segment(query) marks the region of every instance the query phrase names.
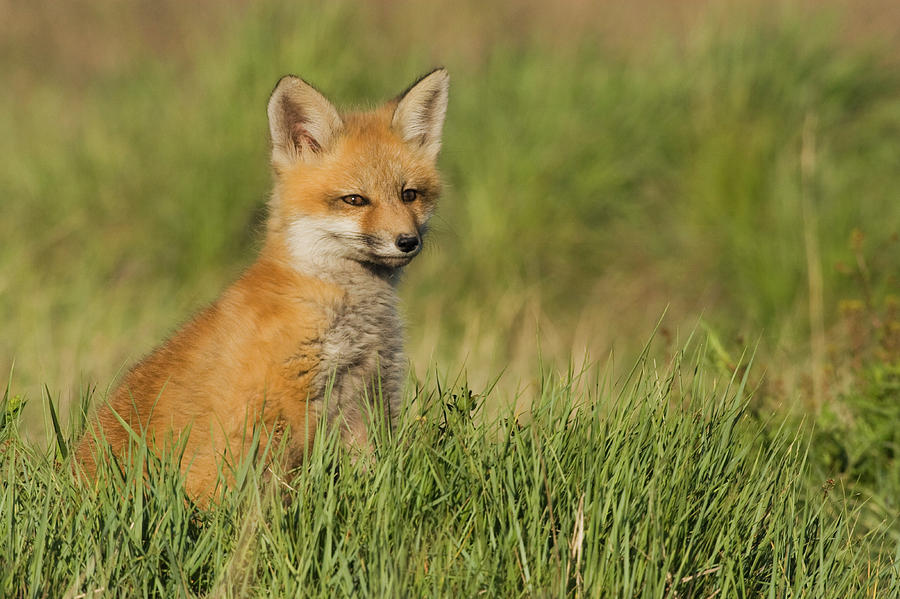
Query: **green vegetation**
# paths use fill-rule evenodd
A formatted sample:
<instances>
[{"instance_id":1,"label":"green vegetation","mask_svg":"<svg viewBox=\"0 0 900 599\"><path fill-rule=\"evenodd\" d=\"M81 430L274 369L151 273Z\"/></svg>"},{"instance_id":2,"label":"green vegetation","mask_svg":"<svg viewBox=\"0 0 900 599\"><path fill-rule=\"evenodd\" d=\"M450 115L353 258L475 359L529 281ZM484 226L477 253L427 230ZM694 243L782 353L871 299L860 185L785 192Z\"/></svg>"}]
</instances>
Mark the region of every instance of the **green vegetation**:
<instances>
[{"instance_id":1,"label":"green vegetation","mask_svg":"<svg viewBox=\"0 0 900 599\"><path fill-rule=\"evenodd\" d=\"M407 3L195 3L160 0L150 14L139 4L92 0L71 5L14 4L0 23L0 191L0 370L13 373L0 412L0 596L79 596L102 587L120 595L319 595L511 596L815 597L898 596L900 441L900 200L900 71L896 44L856 19L881 0L859 0L850 11L816 5L816 14L764 1L681 16L665 2L638 3L620 13L588 3ZM403 288L416 402L396 440L384 439L371 472L359 472L323 437L307 466L275 486L257 463L245 465L242 488L208 510L185 503L176 473L153 462L146 486L135 473L108 474L95 490L80 489L65 468L83 400L101 401L119 374L223 288L254 258L269 185L265 100L279 75L295 71L343 106L386 99L437 62L451 70L451 98L441 164L448 185L424 253L410 266ZM699 323L704 342L683 367L680 340ZM464 372L467 384L438 385L434 372ZM665 311L655 342L639 359L641 343ZM755 346L754 368L743 369L739 355ZM615 360L602 369L590 364L614 350Z\"/></svg>"},{"instance_id":2,"label":"green vegetation","mask_svg":"<svg viewBox=\"0 0 900 599\"><path fill-rule=\"evenodd\" d=\"M179 475L138 449L150 474L145 481L140 469L107 470L93 487L78 486L62 458L71 440L60 438L58 452L40 453L20 443L14 418L6 421L2 434L8 455L0 472L5 483L0 494L1 561L0 592L7 596L88 596L112 591L115 596L467 596L552 596L817 597L896 596L900 584L883 527L859 538L860 510L811 472L808 443L782 423L750 408L746 398L746 378L710 386L696 368L650 366L642 361L625 380L546 377L526 422L509 413L489 424L478 413L486 398L459 386L428 380L393 438L379 437L376 461L364 470L343 457L334 437L320 434L310 460L294 477L264 472L266 459L235 468L238 491L226 493L209 509L196 508L184 496ZM700 350L687 364L697 364L705 352Z\"/></svg>"}]
</instances>

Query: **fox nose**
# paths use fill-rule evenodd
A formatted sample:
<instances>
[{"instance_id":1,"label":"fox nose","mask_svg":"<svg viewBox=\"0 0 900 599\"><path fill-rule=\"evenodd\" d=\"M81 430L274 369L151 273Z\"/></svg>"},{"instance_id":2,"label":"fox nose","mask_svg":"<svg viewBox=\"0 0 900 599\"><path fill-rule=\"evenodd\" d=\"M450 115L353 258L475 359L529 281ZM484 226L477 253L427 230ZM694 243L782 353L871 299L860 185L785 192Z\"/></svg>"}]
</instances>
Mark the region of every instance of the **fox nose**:
<instances>
[{"instance_id":1,"label":"fox nose","mask_svg":"<svg viewBox=\"0 0 900 599\"><path fill-rule=\"evenodd\" d=\"M402 252L407 253L415 251L418 247L420 243L418 235L406 234L401 234L396 239L395 244Z\"/></svg>"}]
</instances>

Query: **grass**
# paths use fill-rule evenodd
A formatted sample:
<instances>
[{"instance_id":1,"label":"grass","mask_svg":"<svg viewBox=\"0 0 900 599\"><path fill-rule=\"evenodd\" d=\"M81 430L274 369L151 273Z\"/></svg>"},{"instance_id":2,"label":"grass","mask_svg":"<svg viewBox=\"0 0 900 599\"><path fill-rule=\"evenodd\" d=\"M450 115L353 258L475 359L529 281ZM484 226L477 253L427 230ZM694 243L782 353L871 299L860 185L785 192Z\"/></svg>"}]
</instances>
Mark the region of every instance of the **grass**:
<instances>
[{"instance_id":1,"label":"grass","mask_svg":"<svg viewBox=\"0 0 900 599\"><path fill-rule=\"evenodd\" d=\"M511 412L490 420L481 414L486 396L436 378L416 385L416 400L393 437L384 434L377 440L377 460L366 471L349 463L332 438L321 432L308 463L291 475L264 473L264 459L236 467L237 489L220 495L214 506L198 507L185 498L179 473L142 452L149 474L145 481L139 469L106 469L94 486L79 486L58 450L43 452L20 441L14 407L4 400L2 490L0 496L2 595L14 597L115 595L120 596L446 596L813 597L892 596L898 591L897 567L890 559L898 545L884 536L885 527L859 534L860 507L815 476L808 435L750 407L745 378L714 382L699 365L706 350L700 347L682 365L680 356L666 368L640 361L628 377L616 381L587 373L545 377L528 419L517 419Z\"/></svg>"}]
</instances>

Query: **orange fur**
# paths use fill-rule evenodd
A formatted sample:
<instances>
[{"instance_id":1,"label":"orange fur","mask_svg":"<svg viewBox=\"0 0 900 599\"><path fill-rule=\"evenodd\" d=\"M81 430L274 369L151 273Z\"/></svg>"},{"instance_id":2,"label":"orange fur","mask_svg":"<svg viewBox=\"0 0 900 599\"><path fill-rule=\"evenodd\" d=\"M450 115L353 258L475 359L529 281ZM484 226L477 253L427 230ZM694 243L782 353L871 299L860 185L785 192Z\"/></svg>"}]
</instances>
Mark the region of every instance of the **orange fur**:
<instances>
[{"instance_id":1,"label":"orange fur","mask_svg":"<svg viewBox=\"0 0 900 599\"><path fill-rule=\"evenodd\" d=\"M115 410L134 431L146 434L149 445L159 447L191 426L181 468L192 471L186 488L191 495L205 495L213 490L217 475L217 461L224 456L233 460L242 458L250 439L249 427L261 419L267 431L275 431L280 419L292 428L294 446L304 451L311 438L319 414L308 412L309 381L317 368L315 346L323 331L328 306L340 300L340 290L323 282L298 275L275 260L263 256L221 298L130 371L108 405L102 407L97 416L99 427L115 453L122 453L128 445L129 434L111 411ZM94 471L91 436L85 436L77 455L90 474Z\"/></svg>"},{"instance_id":2,"label":"orange fur","mask_svg":"<svg viewBox=\"0 0 900 599\"><path fill-rule=\"evenodd\" d=\"M346 439L365 444L366 433L360 431L357 401L364 401L379 365L390 364L395 388L402 333L394 309L394 273L411 258L396 257L395 238L404 234L422 235L441 186L435 169L436 143L429 131L440 131L444 113L427 113L442 90L446 107L446 73L437 70L410 90L411 100L397 99L374 111L339 116L319 94L297 78L281 80L270 101L275 181L264 247L255 263L219 299L133 368L98 413L94 425L77 448L77 459L90 478L97 472L95 438L102 436L118 456L126 455L130 434L119 421L146 438L151 449L165 455L180 436L187 435L181 466L189 495L203 499L214 494L220 471L246 457L255 423L263 426L263 444L283 430L290 431L287 454L293 466L309 448L316 426L325 418L346 424ZM343 419L323 412L323 381L330 376L349 381L341 408L351 415ZM326 231L310 241L304 223L319 223ZM368 236L367 245L341 238L347 230ZM343 200L352 194L364 196L369 203L361 208ZM419 192L413 203L397 199L409 187ZM374 304L381 312L365 313ZM317 242L333 244L322 251ZM326 228L338 223L334 235ZM405 101L406 112L396 115Z\"/></svg>"}]
</instances>

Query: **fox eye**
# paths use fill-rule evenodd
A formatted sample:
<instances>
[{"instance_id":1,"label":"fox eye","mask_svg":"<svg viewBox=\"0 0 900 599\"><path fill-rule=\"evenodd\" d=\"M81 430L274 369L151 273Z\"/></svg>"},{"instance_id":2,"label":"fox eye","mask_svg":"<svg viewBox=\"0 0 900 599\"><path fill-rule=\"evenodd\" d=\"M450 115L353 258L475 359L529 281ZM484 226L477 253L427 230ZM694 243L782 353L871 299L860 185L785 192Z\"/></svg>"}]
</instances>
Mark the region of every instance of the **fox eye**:
<instances>
[{"instance_id":1,"label":"fox eye","mask_svg":"<svg viewBox=\"0 0 900 599\"><path fill-rule=\"evenodd\" d=\"M402 201L407 203L412 202L416 200L418 196L418 191L414 189L404 189L401 196L402 197Z\"/></svg>"},{"instance_id":2,"label":"fox eye","mask_svg":"<svg viewBox=\"0 0 900 599\"><path fill-rule=\"evenodd\" d=\"M344 202L352 206L364 206L370 203L368 199L360 195L356 194L352 194L350 195L346 195L341 198Z\"/></svg>"}]
</instances>

